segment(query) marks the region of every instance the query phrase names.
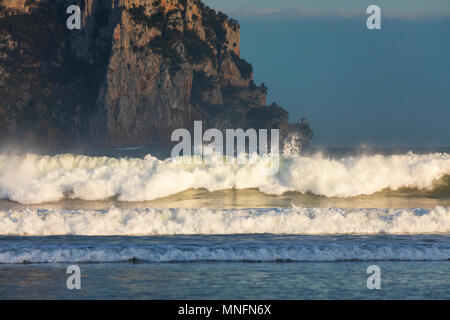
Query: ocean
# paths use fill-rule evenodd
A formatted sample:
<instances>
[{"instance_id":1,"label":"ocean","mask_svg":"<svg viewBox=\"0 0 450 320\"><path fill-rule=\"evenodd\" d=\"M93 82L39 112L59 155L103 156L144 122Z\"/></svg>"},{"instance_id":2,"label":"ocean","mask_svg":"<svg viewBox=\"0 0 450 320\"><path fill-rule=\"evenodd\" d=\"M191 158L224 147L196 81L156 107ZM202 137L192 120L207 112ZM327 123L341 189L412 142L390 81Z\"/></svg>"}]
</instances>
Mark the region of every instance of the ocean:
<instances>
[{"instance_id":1,"label":"ocean","mask_svg":"<svg viewBox=\"0 0 450 320\"><path fill-rule=\"evenodd\" d=\"M173 161L163 152L145 149L68 152L42 154L5 151L0 155L0 286L0 299L450 299L450 149L335 149L282 154L278 172L274 176L266 173L267 162L252 164L226 163L220 160L196 163ZM69 290L67 267L76 264L81 270L81 289ZM369 289L370 266L379 267L381 284L379 289Z\"/></svg>"}]
</instances>

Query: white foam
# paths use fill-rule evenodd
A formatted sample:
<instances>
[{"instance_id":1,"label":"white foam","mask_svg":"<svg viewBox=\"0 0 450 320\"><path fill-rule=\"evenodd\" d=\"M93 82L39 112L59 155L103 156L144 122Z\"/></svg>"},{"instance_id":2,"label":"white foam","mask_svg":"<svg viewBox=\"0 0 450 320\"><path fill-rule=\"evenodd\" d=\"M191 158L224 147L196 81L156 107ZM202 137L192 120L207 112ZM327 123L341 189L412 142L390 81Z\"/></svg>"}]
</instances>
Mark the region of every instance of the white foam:
<instances>
[{"instance_id":1,"label":"white foam","mask_svg":"<svg viewBox=\"0 0 450 320\"><path fill-rule=\"evenodd\" d=\"M409 243L394 244L390 243L375 244L365 243L353 243L349 244L332 242L319 244L309 243L303 244L301 241L298 245L286 244L233 245L233 244L209 246L199 244L195 246L177 245L154 245L148 246L130 245L75 247L67 245L53 246L45 245L40 247L23 245L0 251L0 263L56 263L79 262L116 262L134 260L150 262L216 261L264 261L268 262L279 261L362 261L385 260L418 261L442 261L450 259L450 244L436 244L432 245Z\"/></svg>"},{"instance_id":2,"label":"white foam","mask_svg":"<svg viewBox=\"0 0 450 320\"><path fill-rule=\"evenodd\" d=\"M124 209L112 208L106 211L86 210L71 211L61 210L20 210L0 211L0 235L34 235L38 236L57 235L138 235L217 234L254 234L258 233L315 235L328 234L401 234L450 233L450 208L438 207L430 210L418 209L359 209L313 208L262 209L228 210L190 209Z\"/></svg>"},{"instance_id":3,"label":"white foam","mask_svg":"<svg viewBox=\"0 0 450 320\"><path fill-rule=\"evenodd\" d=\"M249 164L225 163L221 160L208 163L185 165L183 161L159 160L149 155L142 159L118 159L103 157L93 157L74 155L42 156L31 154L24 156L0 156L0 198L13 200L25 204L40 203L60 200L67 195L72 198L87 200L101 200L116 196L123 201L144 201L168 196L185 190L203 188L210 191L214 191L234 188L239 189L256 188L265 193L278 195L288 191L308 192L329 197L347 197L372 194L387 188L394 190L403 187L422 189L431 189L435 180L450 172L450 154L440 153L421 155L409 154L386 156L380 155L349 157L338 159L330 159L319 154L315 156L288 155L282 157L279 172L275 175L266 175L267 163Z\"/></svg>"}]
</instances>

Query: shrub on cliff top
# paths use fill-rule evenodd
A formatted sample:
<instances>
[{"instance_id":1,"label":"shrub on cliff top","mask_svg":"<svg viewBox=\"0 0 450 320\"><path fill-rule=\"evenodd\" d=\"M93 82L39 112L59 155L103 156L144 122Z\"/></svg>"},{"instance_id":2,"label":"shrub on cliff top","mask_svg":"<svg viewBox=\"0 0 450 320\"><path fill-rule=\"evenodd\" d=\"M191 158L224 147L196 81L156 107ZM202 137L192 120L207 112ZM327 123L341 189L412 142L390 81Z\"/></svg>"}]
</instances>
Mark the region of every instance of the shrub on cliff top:
<instances>
[{"instance_id":1,"label":"shrub on cliff top","mask_svg":"<svg viewBox=\"0 0 450 320\"><path fill-rule=\"evenodd\" d=\"M219 46L226 40L226 31L223 25L225 15L216 14L216 11L206 6L202 11L203 21L203 26L205 27L207 36L210 40L216 39L215 45L219 50Z\"/></svg>"},{"instance_id":2,"label":"shrub on cliff top","mask_svg":"<svg viewBox=\"0 0 450 320\"><path fill-rule=\"evenodd\" d=\"M149 28L156 27L161 29L161 28L165 27L167 23L167 19L163 12L159 11L149 16L145 13L145 7L141 6L136 6L138 7L133 7L128 9L127 11L135 22L143 25L148 27Z\"/></svg>"},{"instance_id":3,"label":"shrub on cliff top","mask_svg":"<svg viewBox=\"0 0 450 320\"><path fill-rule=\"evenodd\" d=\"M238 68L241 74L241 75L244 79L248 79L251 78L253 71L253 66L244 59L241 58L233 52L231 52L231 58L232 56L234 62Z\"/></svg>"}]
</instances>

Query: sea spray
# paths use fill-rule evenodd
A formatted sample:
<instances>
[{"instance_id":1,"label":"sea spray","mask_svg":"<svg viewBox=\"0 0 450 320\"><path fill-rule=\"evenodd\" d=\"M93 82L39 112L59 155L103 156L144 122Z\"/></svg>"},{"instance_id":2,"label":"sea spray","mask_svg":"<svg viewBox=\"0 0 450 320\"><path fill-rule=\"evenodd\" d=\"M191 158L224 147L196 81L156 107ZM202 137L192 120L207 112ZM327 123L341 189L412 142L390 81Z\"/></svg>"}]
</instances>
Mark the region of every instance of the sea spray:
<instances>
[{"instance_id":1,"label":"sea spray","mask_svg":"<svg viewBox=\"0 0 450 320\"><path fill-rule=\"evenodd\" d=\"M431 209L357 209L323 208L243 209L226 210L198 209L121 209L113 207L107 210L54 210L32 209L0 211L0 235L19 236L27 235L34 236L66 235L105 236L111 235L132 236L177 235L184 234L189 235L239 234L274 234L307 235L346 234L450 234L450 208L438 207Z\"/></svg>"},{"instance_id":2,"label":"sea spray","mask_svg":"<svg viewBox=\"0 0 450 320\"><path fill-rule=\"evenodd\" d=\"M396 190L402 188L408 188L420 190L432 190L438 181L450 173L450 154L446 153L415 154L411 152L403 155L365 155L351 156L334 159L319 154L309 156L295 155L284 155L280 157L280 168L276 175L265 175L270 164L270 158L262 159L253 164L225 161L221 158L212 157L213 161L207 163L189 164L173 159L160 160L148 154L144 159L126 158L92 157L68 154L52 156L43 156L32 154L20 156L0 155L0 198L28 204L58 201L64 198L87 200L102 200L115 197L120 201L144 201L165 197L190 189L203 189L211 191L254 188L266 194L279 195L289 191L319 195L329 197L351 197L361 195L369 195L387 189ZM440 190L447 190L445 185Z\"/></svg>"}]
</instances>

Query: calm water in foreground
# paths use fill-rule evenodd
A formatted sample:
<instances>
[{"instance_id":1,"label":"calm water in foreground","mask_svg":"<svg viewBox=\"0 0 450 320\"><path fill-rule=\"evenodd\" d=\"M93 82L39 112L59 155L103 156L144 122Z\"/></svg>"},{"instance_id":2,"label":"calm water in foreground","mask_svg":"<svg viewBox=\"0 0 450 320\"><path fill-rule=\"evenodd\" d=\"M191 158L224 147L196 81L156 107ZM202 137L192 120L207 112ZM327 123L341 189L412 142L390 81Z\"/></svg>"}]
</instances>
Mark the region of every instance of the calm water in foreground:
<instances>
[{"instance_id":1,"label":"calm water in foreground","mask_svg":"<svg viewBox=\"0 0 450 320\"><path fill-rule=\"evenodd\" d=\"M0 265L0 298L5 299L450 299L450 235L403 235L399 236L383 235L362 236L352 235L327 236L263 235L242 234L221 236L213 235L130 237L106 236L1 237L0 259L7 259L7 252L12 252L23 261L35 260L40 263L9 263ZM81 270L81 290L68 290L66 286L66 267L77 263ZM381 270L381 290L371 290L367 289L367 267L377 265Z\"/></svg>"},{"instance_id":2,"label":"calm water in foreground","mask_svg":"<svg viewBox=\"0 0 450 320\"><path fill-rule=\"evenodd\" d=\"M11 266L7 265L0 265L0 298L5 299L450 299L449 262L397 262L381 261L376 263L382 270L381 290L368 290L366 284L366 269L372 262L349 262L253 263L235 262L231 263L217 262L142 264L118 263L80 264L82 272L82 290L67 290L66 285L66 264L44 264Z\"/></svg>"}]
</instances>

